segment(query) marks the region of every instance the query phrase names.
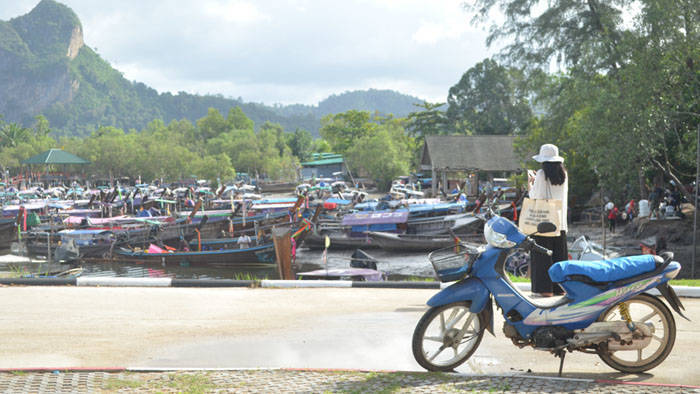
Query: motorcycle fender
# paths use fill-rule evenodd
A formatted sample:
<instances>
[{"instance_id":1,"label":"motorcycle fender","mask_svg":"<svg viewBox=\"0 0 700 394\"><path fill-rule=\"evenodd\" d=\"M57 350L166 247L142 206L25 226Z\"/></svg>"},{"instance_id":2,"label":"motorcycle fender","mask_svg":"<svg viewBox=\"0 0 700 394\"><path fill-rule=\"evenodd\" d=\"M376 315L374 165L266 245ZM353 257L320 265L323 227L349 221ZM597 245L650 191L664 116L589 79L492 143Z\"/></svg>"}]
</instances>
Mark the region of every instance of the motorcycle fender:
<instances>
[{"instance_id":1,"label":"motorcycle fender","mask_svg":"<svg viewBox=\"0 0 700 394\"><path fill-rule=\"evenodd\" d=\"M483 314L484 320L488 324L487 329L494 335L493 322L493 313L490 292L478 278L469 278L469 279L456 283L444 289L430 299L426 304L432 307L436 307L456 302L471 301L470 312Z\"/></svg>"},{"instance_id":2,"label":"motorcycle fender","mask_svg":"<svg viewBox=\"0 0 700 394\"><path fill-rule=\"evenodd\" d=\"M668 283L669 282L664 282L656 287L656 288L671 306L673 310L686 320L691 321L680 311L685 309L680 300L673 289Z\"/></svg>"}]
</instances>

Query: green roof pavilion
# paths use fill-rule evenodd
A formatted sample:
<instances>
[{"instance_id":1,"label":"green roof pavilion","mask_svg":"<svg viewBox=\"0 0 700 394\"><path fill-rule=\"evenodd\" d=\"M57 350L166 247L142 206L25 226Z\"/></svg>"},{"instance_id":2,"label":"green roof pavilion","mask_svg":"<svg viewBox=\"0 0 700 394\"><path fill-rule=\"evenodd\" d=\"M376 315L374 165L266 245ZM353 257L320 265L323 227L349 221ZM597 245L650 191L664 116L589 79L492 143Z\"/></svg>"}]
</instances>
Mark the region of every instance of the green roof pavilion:
<instances>
[{"instance_id":1,"label":"green roof pavilion","mask_svg":"<svg viewBox=\"0 0 700 394\"><path fill-rule=\"evenodd\" d=\"M42 164L46 165L57 164L89 164L90 162L82 158L60 149L51 149L49 150L29 158L21 162L21 164L27 164L32 165L36 164L40 165Z\"/></svg>"}]
</instances>

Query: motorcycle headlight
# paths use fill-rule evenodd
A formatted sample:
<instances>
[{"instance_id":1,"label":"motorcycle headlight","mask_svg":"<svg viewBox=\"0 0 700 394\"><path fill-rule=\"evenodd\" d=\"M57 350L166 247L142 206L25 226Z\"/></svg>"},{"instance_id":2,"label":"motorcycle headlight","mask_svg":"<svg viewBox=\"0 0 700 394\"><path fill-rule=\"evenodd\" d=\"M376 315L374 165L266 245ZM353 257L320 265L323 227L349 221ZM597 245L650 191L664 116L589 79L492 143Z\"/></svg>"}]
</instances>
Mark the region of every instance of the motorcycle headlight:
<instances>
[{"instance_id":1,"label":"motorcycle headlight","mask_svg":"<svg viewBox=\"0 0 700 394\"><path fill-rule=\"evenodd\" d=\"M489 245L497 248L506 249L514 247L516 243L507 239L506 235L496 231L491 227L490 223L486 223L484 227L484 234L485 238Z\"/></svg>"}]
</instances>

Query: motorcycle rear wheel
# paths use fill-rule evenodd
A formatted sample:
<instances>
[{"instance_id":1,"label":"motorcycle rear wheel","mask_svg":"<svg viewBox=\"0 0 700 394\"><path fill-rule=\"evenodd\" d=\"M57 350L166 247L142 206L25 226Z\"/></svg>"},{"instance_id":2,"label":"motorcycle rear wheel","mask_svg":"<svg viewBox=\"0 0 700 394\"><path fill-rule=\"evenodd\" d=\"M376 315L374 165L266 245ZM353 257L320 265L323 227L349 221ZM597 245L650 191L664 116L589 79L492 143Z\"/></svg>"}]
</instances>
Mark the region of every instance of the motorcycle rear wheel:
<instances>
[{"instance_id":1,"label":"motorcycle rear wheel","mask_svg":"<svg viewBox=\"0 0 700 394\"><path fill-rule=\"evenodd\" d=\"M675 343L676 331L675 321L671 312L665 304L657 298L646 294L640 294L626 301L629 307L631 319L635 322L651 323L655 326L651 342L647 347L637 350L623 350L613 351L609 350L607 342L601 344L598 349L598 355L609 366L619 371L627 373L641 373L656 367L669 355ZM617 321L622 319L617 303L601 315L598 321Z\"/></svg>"},{"instance_id":2,"label":"motorcycle rear wheel","mask_svg":"<svg viewBox=\"0 0 700 394\"><path fill-rule=\"evenodd\" d=\"M477 349L482 339L487 323L481 314L469 312L470 302L458 302L428 309L420 320L414 331L412 343L412 348L415 359L422 367L430 371L439 371L444 372L451 371L466 361Z\"/></svg>"}]
</instances>

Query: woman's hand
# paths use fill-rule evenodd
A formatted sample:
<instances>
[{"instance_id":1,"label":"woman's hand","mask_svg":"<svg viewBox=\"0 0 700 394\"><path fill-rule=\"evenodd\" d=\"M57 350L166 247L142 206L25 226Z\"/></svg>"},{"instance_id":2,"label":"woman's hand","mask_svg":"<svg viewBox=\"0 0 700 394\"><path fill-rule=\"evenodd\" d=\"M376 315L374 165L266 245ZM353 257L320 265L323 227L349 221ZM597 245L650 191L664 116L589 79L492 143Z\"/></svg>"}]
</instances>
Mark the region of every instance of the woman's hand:
<instances>
[{"instance_id":1,"label":"woman's hand","mask_svg":"<svg viewBox=\"0 0 700 394\"><path fill-rule=\"evenodd\" d=\"M527 170L528 178L528 189L532 189L532 187L533 187L536 175L536 172L533 170Z\"/></svg>"}]
</instances>

